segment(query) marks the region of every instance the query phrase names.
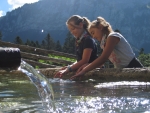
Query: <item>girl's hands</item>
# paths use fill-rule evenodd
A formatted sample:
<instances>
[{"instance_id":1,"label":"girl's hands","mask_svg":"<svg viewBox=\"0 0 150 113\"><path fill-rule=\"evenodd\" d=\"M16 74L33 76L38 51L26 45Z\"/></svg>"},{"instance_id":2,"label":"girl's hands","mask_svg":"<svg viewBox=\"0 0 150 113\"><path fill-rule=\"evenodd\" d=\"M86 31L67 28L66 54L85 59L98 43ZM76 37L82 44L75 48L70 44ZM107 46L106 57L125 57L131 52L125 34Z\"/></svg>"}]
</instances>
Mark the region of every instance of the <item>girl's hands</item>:
<instances>
[{"instance_id":1,"label":"girl's hands","mask_svg":"<svg viewBox=\"0 0 150 113\"><path fill-rule=\"evenodd\" d=\"M84 70L81 71L77 73L73 76L69 79L72 80L76 78L76 77L80 77L85 74Z\"/></svg>"},{"instance_id":2,"label":"girl's hands","mask_svg":"<svg viewBox=\"0 0 150 113\"><path fill-rule=\"evenodd\" d=\"M54 75L54 78L58 77L59 78L60 78L65 74L67 73L67 68L63 70L61 70Z\"/></svg>"},{"instance_id":3,"label":"girl's hands","mask_svg":"<svg viewBox=\"0 0 150 113\"><path fill-rule=\"evenodd\" d=\"M85 74L84 69L89 63L85 63L87 64L82 65L77 71L75 75L70 78L70 80L76 79L75 78L80 76L81 79L81 76Z\"/></svg>"},{"instance_id":4,"label":"girl's hands","mask_svg":"<svg viewBox=\"0 0 150 113\"><path fill-rule=\"evenodd\" d=\"M89 63L82 65L77 71L75 75L70 78L70 80L76 79L75 78L80 76L80 77L85 74L84 69L88 64Z\"/></svg>"},{"instance_id":5,"label":"girl's hands","mask_svg":"<svg viewBox=\"0 0 150 113\"><path fill-rule=\"evenodd\" d=\"M87 62L86 64L82 65L77 71L75 75L70 78L72 80L79 76L84 75L85 74L84 69L88 64ZM56 77L61 78L64 74L68 73L68 68L64 67L62 68L61 69L61 70L57 72L54 76L54 78L58 78Z\"/></svg>"}]
</instances>

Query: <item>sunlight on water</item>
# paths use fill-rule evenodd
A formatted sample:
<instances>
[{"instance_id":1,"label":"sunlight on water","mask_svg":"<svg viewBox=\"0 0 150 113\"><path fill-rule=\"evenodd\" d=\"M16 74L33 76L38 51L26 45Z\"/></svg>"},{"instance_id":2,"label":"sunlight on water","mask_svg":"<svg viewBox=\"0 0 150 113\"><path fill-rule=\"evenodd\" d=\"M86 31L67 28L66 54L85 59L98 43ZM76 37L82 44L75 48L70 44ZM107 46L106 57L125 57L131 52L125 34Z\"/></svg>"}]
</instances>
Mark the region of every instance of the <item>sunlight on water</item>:
<instances>
[{"instance_id":1,"label":"sunlight on water","mask_svg":"<svg viewBox=\"0 0 150 113\"><path fill-rule=\"evenodd\" d=\"M38 91L40 97L42 101L42 106L43 104L44 110L45 108L47 112L51 112L55 110L54 99L54 93L51 85L47 79L43 74L38 71L35 70L32 66L27 63L23 61L21 61L21 65L19 69L20 70L27 75L36 87Z\"/></svg>"},{"instance_id":2,"label":"sunlight on water","mask_svg":"<svg viewBox=\"0 0 150 113\"><path fill-rule=\"evenodd\" d=\"M119 82L112 82L104 83L100 83L94 87L100 88L101 87L108 87L121 86L121 85L124 86L122 85L127 86L137 86L138 84L138 86L142 85L142 86L146 85L150 85L150 82L140 82L136 81L132 82L134 81L130 82L126 81L123 81Z\"/></svg>"},{"instance_id":3,"label":"sunlight on water","mask_svg":"<svg viewBox=\"0 0 150 113\"><path fill-rule=\"evenodd\" d=\"M50 79L48 80L52 83L58 83L56 82L61 83L75 83L75 81L72 81L68 79L69 80L65 80L58 78L53 78L55 79Z\"/></svg>"},{"instance_id":4,"label":"sunlight on water","mask_svg":"<svg viewBox=\"0 0 150 113\"><path fill-rule=\"evenodd\" d=\"M58 79L49 79L52 84L56 84L52 87L54 88L56 105L57 107L56 112L59 113L110 113L134 113L132 112L139 113L148 113L150 109L149 89L150 83L148 82L142 82L134 81L130 82L126 81L115 82L101 83L94 83L80 82L76 82L68 80L64 80L60 79L56 78Z\"/></svg>"}]
</instances>

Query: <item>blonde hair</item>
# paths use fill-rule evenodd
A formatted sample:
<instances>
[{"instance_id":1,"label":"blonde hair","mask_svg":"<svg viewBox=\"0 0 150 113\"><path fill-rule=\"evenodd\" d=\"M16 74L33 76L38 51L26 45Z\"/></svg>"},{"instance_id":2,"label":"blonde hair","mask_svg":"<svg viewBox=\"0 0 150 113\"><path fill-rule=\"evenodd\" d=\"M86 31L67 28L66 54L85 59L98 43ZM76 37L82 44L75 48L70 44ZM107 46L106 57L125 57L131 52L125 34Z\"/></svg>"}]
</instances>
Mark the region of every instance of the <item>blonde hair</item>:
<instances>
[{"instance_id":1,"label":"blonde hair","mask_svg":"<svg viewBox=\"0 0 150 113\"><path fill-rule=\"evenodd\" d=\"M79 25L82 21L83 24L83 27L86 31L87 29L88 28L90 24L90 20L85 17L82 17L78 15L74 15L72 16L67 20L66 25L70 25L75 27L77 26L73 26L75 25ZM72 22L75 24L73 25L73 24L70 23Z\"/></svg>"},{"instance_id":2,"label":"blonde hair","mask_svg":"<svg viewBox=\"0 0 150 113\"><path fill-rule=\"evenodd\" d=\"M103 31L105 32L109 32L113 31L113 30L110 24L102 17L97 17L97 20L92 21L88 28L88 29L93 28L99 28L100 25L104 26L103 27Z\"/></svg>"}]
</instances>

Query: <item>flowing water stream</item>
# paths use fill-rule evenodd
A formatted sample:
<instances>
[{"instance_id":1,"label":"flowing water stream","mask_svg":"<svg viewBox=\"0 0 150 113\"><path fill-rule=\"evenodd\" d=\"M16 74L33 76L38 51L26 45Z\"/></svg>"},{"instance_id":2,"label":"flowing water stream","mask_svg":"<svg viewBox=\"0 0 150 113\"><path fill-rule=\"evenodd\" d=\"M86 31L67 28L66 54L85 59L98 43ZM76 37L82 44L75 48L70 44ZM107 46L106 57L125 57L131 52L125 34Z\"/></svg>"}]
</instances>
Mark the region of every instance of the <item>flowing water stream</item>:
<instances>
[{"instance_id":1,"label":"flowing water stream","mask_svg":"<svg viewBox=\"0 0 150 113\"><path fill-rule=\"evenodd\" d=\"M50 83L44 75L38 71L37 71L30 65L24 61L22 59L21 64L19 70L20 70L28 76L32 82L36 87L38 91L38 93L42 101L42 106L43 104L44 109L46 109L46 112L53 112L55 110L54 97L54 93L52 87Z\"/></svg>"}]
</instances>

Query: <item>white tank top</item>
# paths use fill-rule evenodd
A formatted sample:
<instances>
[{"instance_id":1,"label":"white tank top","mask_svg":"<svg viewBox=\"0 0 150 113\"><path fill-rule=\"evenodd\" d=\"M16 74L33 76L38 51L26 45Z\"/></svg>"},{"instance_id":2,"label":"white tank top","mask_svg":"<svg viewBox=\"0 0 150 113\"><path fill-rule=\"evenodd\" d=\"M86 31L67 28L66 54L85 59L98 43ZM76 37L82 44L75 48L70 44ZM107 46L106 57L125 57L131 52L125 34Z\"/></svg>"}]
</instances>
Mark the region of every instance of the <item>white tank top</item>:
<instances>
[{"instance_id":1,"label":"white tank top","mask_svg":"<svg viewBox=\"0 0 150 113\"><path fill-rule=\"evenodd\" d=\"M130 45L127 41L121 34L116 32L113 32L109 34L107 38L107 39L112 37L109 36L114 36L119 38L120 40L117 45L116 45L114 49L109 57L109 60L113 63L115 68L122 68L126 67L135 56L135 55ZM101 48L104 49L105 41L106 41L105 37L103 37L100 44Z\"/></svg>"}]
</instances>

